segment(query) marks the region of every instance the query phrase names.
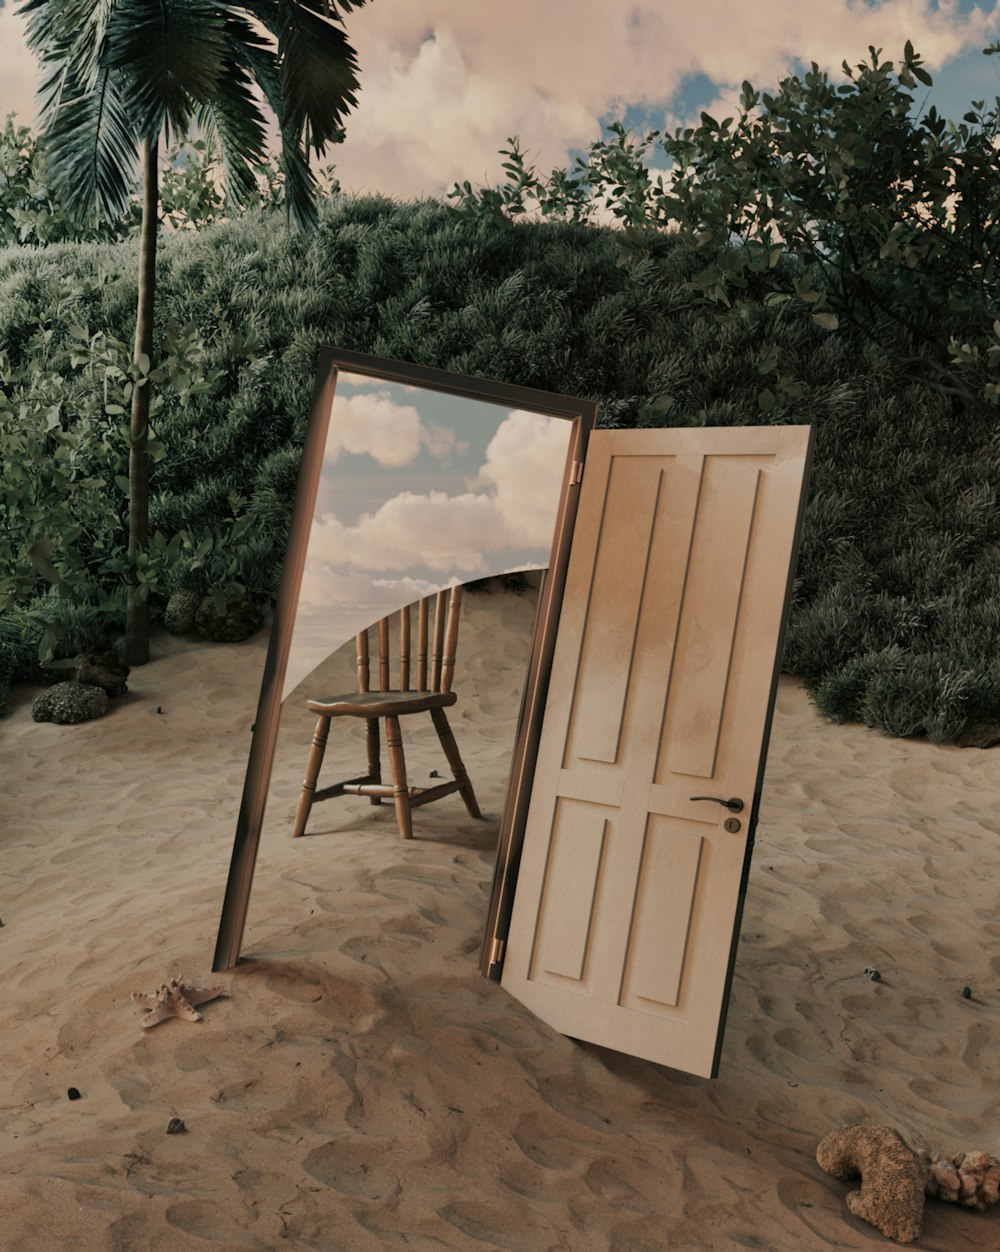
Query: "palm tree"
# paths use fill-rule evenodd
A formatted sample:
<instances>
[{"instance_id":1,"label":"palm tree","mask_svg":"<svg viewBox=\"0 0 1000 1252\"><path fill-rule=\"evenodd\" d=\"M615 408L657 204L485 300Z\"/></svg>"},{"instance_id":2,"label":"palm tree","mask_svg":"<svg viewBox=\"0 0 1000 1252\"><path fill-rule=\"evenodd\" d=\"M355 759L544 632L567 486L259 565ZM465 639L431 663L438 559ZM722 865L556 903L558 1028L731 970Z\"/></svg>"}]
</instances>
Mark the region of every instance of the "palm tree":
<instances>
[{"instance_id":1,"label":"palm tree","mask_svg":"<svg viewBox=\"0 0 1000 1252\"><path fill-rule=\"evenodd\" d=\"M157 157L159 140L180 139L196 127L220 152L229 203L236 205L257 194L254 169L266 156L265 116L258 101L261 95L278 121L286 208L298 225L308 228L316 222L315 181L309 167L309 152L322 156L327 145L343 139L342 118L356 102L356 57L340 24L340 12L362 7L366 0L28 0L19 10L28 16L28 44L39 57L43 71L40 118L52 182L75 213L113 218L124 212L135 183L136 161L141 161L142 210L135 347L136 376L130 422L128 555L130 566L126 628L126 663L139 666L148 660L149 605L138 579L138 560L148 545L148 428L159 194Z\"/></svg>"}]
</instances>

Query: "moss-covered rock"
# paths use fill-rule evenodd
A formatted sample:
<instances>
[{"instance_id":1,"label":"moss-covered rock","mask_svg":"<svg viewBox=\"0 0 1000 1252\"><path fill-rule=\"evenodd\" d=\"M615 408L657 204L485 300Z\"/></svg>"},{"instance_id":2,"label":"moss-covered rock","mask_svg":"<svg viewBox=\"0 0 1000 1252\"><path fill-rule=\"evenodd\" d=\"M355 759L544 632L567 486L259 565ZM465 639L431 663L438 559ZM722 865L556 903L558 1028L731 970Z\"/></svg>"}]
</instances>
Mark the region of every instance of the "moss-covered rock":
<instances>
[{"instance_id":1,"label":"moss-covered rock","mask_svg":"<svg viewBox=\"0 0 1000 1252\"><path fill-rule=\"evenodd\" d=\"M193 630L197 613L202 600L202 594L196 589L184 588L171 595L164 611L163 620L164 627L173 634L186 634Z\"/></svg>"},{"instance_id":2,"label":"moss-covered rock","mask_svg":"<svg viewBox=\"0 0 1000 1252\"><path fill-rule=\"evenodd\" d=\"M227 597L224 614L218 613L213 595L207 595L202 599L195 617L195 629L205 639L221 642L238 642L249 638L261 626L262 614L250 598L245 596Z\"/></svg>"},{"instance_id":3,"label":"moss-covered rock","mask_svg":"<svg viewBox=\"0 0 1000 1252\"><path fill-rule=\"evenodd\" d=\"M32 718L38 722L49 721L64 724L84 722L102 716L107 710L109 698L103 687L72 681L55 684L36 698L32 706Z\"/></svg>"},{"instance_id":4,"label":"moss-covered rock","mask_svg":"<svg viewBox=\"0 0 1000 1252\"><path fill-rule=\"evenodd\" d=\"M120 696L127 690L127 678L131 669L120 659L114 650L108 652L83 654L78 658L75 676L76 682L101 688L111 697Z\"/></svg>"}]
</instances>

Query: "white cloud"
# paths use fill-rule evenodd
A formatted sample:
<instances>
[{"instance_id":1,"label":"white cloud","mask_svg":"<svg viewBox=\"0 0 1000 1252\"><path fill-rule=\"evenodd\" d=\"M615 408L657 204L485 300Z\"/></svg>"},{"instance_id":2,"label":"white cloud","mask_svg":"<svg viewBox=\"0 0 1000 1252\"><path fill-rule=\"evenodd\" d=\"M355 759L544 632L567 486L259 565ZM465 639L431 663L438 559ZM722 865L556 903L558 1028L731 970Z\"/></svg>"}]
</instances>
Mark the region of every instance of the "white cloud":
<instances>
[{"instance_id":1,"label":"white cloud","mask_svg":"<svg viewBox=\"0 0 1000 1252\"><path fill-rule=\"evenodd\" d=\"M548 546L551 542L569 434L569 423L559 418L540 419L537 413L514 411L503 422L487 448L486 459L473 486L485 486L491 489L503 526L503 532L511 546Z\"/></svg>"},{"instance_id":2,"label":"white cloud","mask_svg":"<svg viewBox=\"0 0 1000 1252\"><path fill-rule=\"evenodd\" d=\"M839 74L841 61L858 62L872 43L896 61L909 38L935 76L948 62L996 37L1000 3L963 12L956 0L820 0L764 0L740 7L727 0L638 0L615 6L599 0L508 0L502 9L465 0L415 0L405 5L376 0L346 17L345 28L358 53L361 87L358 106L347 122L347 142L328 152L346 189L407 197L444 194L456 181L502 181L498 152L510 135L518 134L530 160L546 175L553 165L566 166L570 148L584 148L599 135L598 118L628 104L665 110L687 76L703 74L719 85L719 107L745 78L763 87L776 85L799 59ZM4 51L2 113L16 109L23 121L33 121L37 64L23 43L23 19L8 7L0 11L0 45Z\"/></svg>"},{"instance_id":3,"label":"white cloud","mask_svg":"<svg viewBox=\"0 0 1000 1252\"><path fill-rule=\"evenodd\" d=\"M377 391L335 395L324 459L329 464L337 463L343 453L368 455L382 467L393 469L403 468L413 463L423 446L440 463L447 464L454 453L462 455L467 448L466 442L457 440L454 429L437 423L423 423L416 407L395 403L386 388Z\"/></svg>"},{"instance_id":4,"label":"white cloud","mask_svg":"<svg viewBox=\"0 0 1000 1252\"><path fill-rule=\"evenodd\" d=\"M315 524L310 540L310 556L314 547L335 564L376 571L401 571L419 567L471 577L479 576L485 569L483 553L507 546L503 517L493 498L471 492L453 497L439 490L421 494L405 492L395 496L372 513L363 515L355 525L346 526L330 514Z\"/></svg>"},{"instance_id":5,"label":"white cloud","mask_svg":"<svg viewBox=\"0 0 1000 1252\"><path fill-rule=\"evenodd\" d=\"M759 86L775 86L799 58L838 74L844 58L853 63L865 57L869 43L897 61L908 38L934 73L950 60L995 36L1000 4L963 14L954 0L885 0L872 6L861 0L830 0L808 5L798 0L762 0L753 6L735 6L728 0L668 4L663 0L609 6L601 0L508 0L499 18L495 8L460 0L423 0L405 7L374 3L349 16L346 28L359 53L362 89L345 144L332 154L344 187L403 196L440 195L459 180L496 183L504 178L498 153L509 135L518 134L530 160L546 175L553 165L565 166L570 148L583 148L599 136L598 118L627 104L664 109L689 75L703 74L720 85L721 98L747 78Z\"/></svg>"},{"instance_id":6,"label":"white cloud","mask_svg":"<svg viewBox=\"0 0 1000 1252\"><path fill-rule=\"evenodd\" d=\"M368 454L380 465L391 468L401 468L411 463L419 453L421 442L421 421L417 408L395 404L385 389L374 393L364 392L353 395L340 394L335 396L325 455L325 461L335 463L342 453Z\"/></svg>"},{"instance_id":7,"label":"white cloud","mask_svg":"<svg viewBox=\"0 0 1000 1252\"><path fill-rule=\"evenodd\" d=\"M320 609L325 611L335 606L349 609L365 616L362 625L367 625L404 604L413 602L429 594L436 589L437 584L424 579L408 577L390 579L370 577L366 572L336 570L326 563L320 563L320 553L315 560L310 552L309 564L304 576L299 599L299 612Z\"/></svg>"},{"instance_id":8,"label":"white cloud","mask_svg":"<svg viewBox=\"0 0 1000 1252\"><path fill-rule=\"evenodd\" d=\"M565 420L516 410L506 416L487 448L485 461L467 491L449 495L446 491L401 492L348 526L328 512L314 526L310 539L310 563L320 559L338 567L376 571L405 571L419 566L466 579L481 576L495 568L488 554L529 549L547 551L552 537L570 426Z\"/></svg>"}]
</instances>

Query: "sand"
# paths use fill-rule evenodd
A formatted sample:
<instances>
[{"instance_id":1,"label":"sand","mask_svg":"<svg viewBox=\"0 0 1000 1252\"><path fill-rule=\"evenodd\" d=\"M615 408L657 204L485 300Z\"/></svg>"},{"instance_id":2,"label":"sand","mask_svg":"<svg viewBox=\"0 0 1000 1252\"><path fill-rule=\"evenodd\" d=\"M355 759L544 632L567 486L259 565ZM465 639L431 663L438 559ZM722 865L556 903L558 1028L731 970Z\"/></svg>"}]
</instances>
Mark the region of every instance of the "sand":
<instances>
[{"instance_id":1,"label":"sand","mask_svg":"<svg viewBox=\"0 0 1000 1252\"><path fill-rule=\"evenodd\" d=\"M316 807L306 839L288 837L310 719L288 717L301 744L281 741L240 967L215 977L210 970L266 639L224 646L157 635L152 656L105 718L80 726L35 725L27 687L0 728L0 988L0 1246L6 1252L59 1250L488 1249L641 1252L665 1249L873 1249L887 1242L845 1209L846 1187L817 1168L814 1147L827 1130L857 1120L882 1120L928 1148L1000 1150L999 751L945 749L820 720L796 681L781 682L720 1078L708 1082L559 1036L478 972L478 955L531 615L530 596L467 596L453 724L488 821L471 821L457 796L416 812L414 841L400 841L390 807L352 800ZM144 1033L129 995L178 974L227 988L195 1024L173 1019ZM1000 1247L1000 1211L979 1214L929 1200L919 1248L943 1252ZM439 763L418 739L407 761L417 779ZM184 1119L186 1133L166 1135L170 1116Z\"/></svg>"}]
</instances>

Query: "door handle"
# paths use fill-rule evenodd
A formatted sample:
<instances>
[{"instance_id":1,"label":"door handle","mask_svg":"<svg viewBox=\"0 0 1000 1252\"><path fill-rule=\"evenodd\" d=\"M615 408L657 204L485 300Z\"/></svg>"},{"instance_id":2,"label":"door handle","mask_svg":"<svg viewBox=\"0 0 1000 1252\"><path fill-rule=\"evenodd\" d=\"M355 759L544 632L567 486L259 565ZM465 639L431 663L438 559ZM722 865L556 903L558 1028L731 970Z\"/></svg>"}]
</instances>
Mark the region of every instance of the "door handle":
<instances>
[{"instance_id":1,"label":"door handle","mask_svg":"<svg viewBox=\"0 0 1000 1252\"><path fill-rule=\"evenodd\" d=\"M741 812L744 808L744 802L738 798L723 799L718 797L706 796L693 796L689 798L692 801L709 801L718 803L725 808L732 812Z\"/></svg>"}]
</instances>

